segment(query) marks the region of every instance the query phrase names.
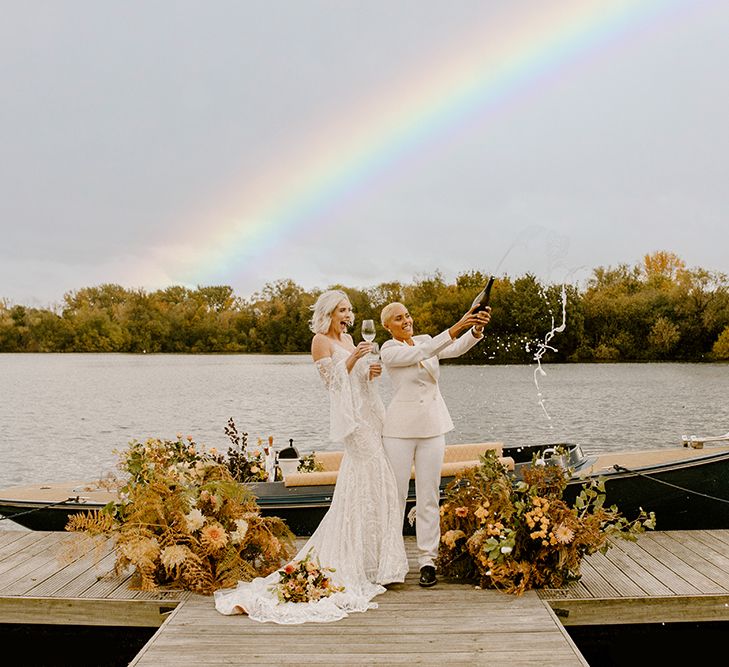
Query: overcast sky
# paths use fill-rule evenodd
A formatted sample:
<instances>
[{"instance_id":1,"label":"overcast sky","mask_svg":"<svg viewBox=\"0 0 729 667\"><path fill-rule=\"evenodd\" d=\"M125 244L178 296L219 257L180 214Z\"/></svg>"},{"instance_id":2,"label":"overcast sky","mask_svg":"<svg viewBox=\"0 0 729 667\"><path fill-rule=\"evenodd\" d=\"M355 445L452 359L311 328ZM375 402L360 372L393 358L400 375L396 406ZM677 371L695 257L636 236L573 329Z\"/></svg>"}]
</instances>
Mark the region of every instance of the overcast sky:
<instances>
[{"instance_id":1,"label":"overcast sky","mask_svg":"<svg viewBox=\"0 0 729 667\"><path fill-rule=\"evenodd\" d=\"M228 284L246 298L274 279L291 278L308 290L341 283L358 288L440 272L448 279L472 269L516 276L530 271L547 282L583 281L596 266L639 263L645 253L669 249L691 266L729 273L729 132L729 3L724 1L456 0L69 1L0 0L0 299L41 307L59 302L67 291L108 282L151 290L173 284Z\"/></svg>"}]
</instances>

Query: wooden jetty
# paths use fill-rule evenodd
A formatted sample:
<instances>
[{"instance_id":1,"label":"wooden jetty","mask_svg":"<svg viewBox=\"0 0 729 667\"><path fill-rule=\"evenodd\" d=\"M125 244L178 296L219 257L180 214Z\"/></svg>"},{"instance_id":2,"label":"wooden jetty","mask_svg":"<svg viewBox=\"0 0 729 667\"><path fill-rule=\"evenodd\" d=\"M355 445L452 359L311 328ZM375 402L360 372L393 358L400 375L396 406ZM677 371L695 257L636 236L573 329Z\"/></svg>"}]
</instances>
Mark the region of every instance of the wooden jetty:
<instances>
[{"instance_id":1,"label":"wooden jetty","mask_svg":"<svg viewBox=\"0 0 729 667\"><path fill-rule=\"evenodd\" d=\"M518 597L445 580L430 590L417 586L414 537L406 537L412 575L377 598L379 608L332 623L285 626L257 623L244 616L222 616L214 609L212 598L183 591L140 592L130 589L130 577L112 574L113 554L107 542L91 551L81 535L53 532L0 530L0 623L84 625L158 628L129 665L134 667L238 664L267 665L467 664L472 665L588 665L565 627L612 624L729 621L729 530L648 532L634 542L619 541L605 554L596 554L584 560L582 580L565 588L532 591Z\"/></svg>"}]
</instances>

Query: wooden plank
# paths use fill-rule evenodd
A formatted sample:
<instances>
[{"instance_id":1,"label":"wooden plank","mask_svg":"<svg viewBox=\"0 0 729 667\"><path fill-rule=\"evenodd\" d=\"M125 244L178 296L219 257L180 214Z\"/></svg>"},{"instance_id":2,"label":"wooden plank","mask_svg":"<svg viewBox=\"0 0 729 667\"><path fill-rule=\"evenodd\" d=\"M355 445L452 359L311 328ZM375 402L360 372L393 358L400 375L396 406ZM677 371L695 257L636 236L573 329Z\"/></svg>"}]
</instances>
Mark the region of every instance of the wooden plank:
<instances>
[{"instance_id":1,"label":"wooden plank","mask_svg":"<svg viewBox=\"0 0 729 667\"><path fill-rule=\"evenodd\" d=\"M386 656L357 653L336 656L336 660L322 646L321 653L302 656L294 651L274 656L259 653L255 650L238 653L232 658L214 650L212 654L192 653L187 647L181 655L174 646L157 647L152 656L143 654L140 660L130 662L129 667L153 665L173 665L181 667L205 665L211 667L220 665L243 664L250 666L265 665L290 665L311 666L316 665L330 667L334 664L339 667L377 665L418 665L438 667L445 665L471 666L478 665L488 665L492 667L570 667L574 665L586 666L584 659L564 649L558 650L537 646L516 655L509 649L496 644L477 651L460 650L429 654L425 656L410 652L389 652ZM244 664L235 662L244 658Z\"/></svg>"},{"instance_id":2,"label":"wooden plank","mask_svg":"<svg viewBox=\"0 0 729 667\"><path fill-rule=\"evenodd\" d=\"M631 579L625 576L620 567L604 554L598 552L590 555L590 564L605 580L609 582L619 595L625 597L637 597L645 595L645 591Z\"/></svg>"},{"instance_id":3,"label":"wooden plank","mask_svg":"<svg viewBox=\"0 0 729 667\"><path fill-rule=\"evenodd\" d=\"M223 616L215 610L212 596L199 596L186 591L136 591L130 588L130 573L113 575L114 551L96 560L89 551L75 560L59 560L60 549L70 534L14 531L10 538L0 534L0 586L21 593L0 598L0 622L73 622L154 627L169 615L132 665L146 666L231 664L245 655L245 664L444 664L586 665L557 616L566 626L586 624L729 621L729 530L650 532L640 536L635 543L618 540L606 554L595 554L582 561L582 579L562 589L531 591L519 597L492 590L476 590L472 583L444 580L432 590L418 587L415 539L405 538L411 569L404 583L390 585L386 593L374 599L379 608L348 617L335 623L288 626L256 623L244 616Z\"/></svg>"},{"instance_id":4,"label":"wooden plank","mask_svg":"<svg viewBox=\"0 0 729 667\"><path fill-rule=\"evenodd\" d=\"M28 531L8 530L0 529L0 550L7 545L19 539ZM0 526L2 525L0 522Z\"/></svg>"},{"instance_id":5,"label":"wooden plank","mask_svg":"<svg viewBox=\"0 0 729 667\"><path fill-rule=\"evenodd\" d=\"M108 576L113 566L115 558L114 553L110 553L97 562L95 555L80 560L75 564L67 568L65 573L60 572L47 580L44 584L33 589L29 593L37 596L52 595L56 597L106 597L103 595L87 594L88 590L101 579ZM112 575L118 584L119 577Z\"/></svg>"},{"instance_id":6,"label":"wooden plank","mask_svg":"<svg viewBox=\"0 0 729 667\"><path fill-rule=\"evenodd\" d=\"M377 599L382 601L377 609L351 615L335 623L283 626L271 623L258 623L244 616L223 616L216 611L210 598L195 595L179 606L131 664L137 666L170 664L173 659L176 665L223 664L233 656L245 656L245 664L434 664L587 665L551 611L531 591L522 596L511 596L497 591L479 590L466 584L442 585L426 591L413 583L399 585Z\"/></svg>"},{"instance_id":7,"label":"wooden plank","mask_svg":"<svg viewBox=\"0 0 729 667\"><path fill-rule=\"evenodd\" d=\"M665 596L671 594L672 590L653 575L653 574L642 567L641 564L632 558L624 551L618 548L613 547L606 552L606 557L619 568L623 576L628 578L636 583L646 596Z\"/></svg>"},{"instance_id":8,"label":"wooden plank","mask_svg":"<svg viewBox=\"0 0 729 667\"><path fill-rule=\"evenodd\" d=\"M0 595L10 595L21 594L33 586L36 582L44 579L52 572L60 567L58 556L60 551L70 536L66 534L56 538L51 534L47 534L22 550L3 560L0 564L0 568L5 569L0 586Z\"/></svg>"},{"instance_id":9,"label":"wooden plank","mask_svg":"<svg viewBox=\"0 0 729 667\"><path fill-rule=\"evenodd\" d=\"M617 539L613 549L623 552L626 558L634 562L644 571L649 573L652 577L661 582L664 592L659 592L655 589L647 589L651 595L668 595L672 594L683 595L694 595L701 592L677 572L667 566L644 548L645 539L635 542Z\"/></svg>"},{"instance_id":10,"label":"wooden plank","mask_svg":"<svg viewBox=\"0 0 729 667\"><path fill-rule=\"evenodd\" d=\"M692 566L672 549L670 542L660 537L660 535L651 533L641 536L639 543L642 548L664 566L679 576L695 589L696 594L718 594L726 592L725 588L718 584L713 580L705 575L699 568Z\"/></svg>"},{"instance_id":11,"label":"wooden plank","mask_svg":"<svg viewBox=\"0 0 729 667\"><path fill-rule=\"evenodd\" d=\"M729 559L729 545L722 539L711 531L701 530L692 531L692 536L698 541L702 543L707 547L715 551L718 556Z\"/></svg>"},{"instance_id":12,"label":"wooden plank","mask_svg":"<svg viewBox=\"0 0 729 667\"><path fill-rule=\"evenodd\" d=\"M47 597L51 595L62 595L66 597L77 597L69 593L68 584L74 580L92 573L101 574L99 567L99 560L104 554L109 555L111 545L107 541L93 548L79 539L74 539L69 543L75 547L73 551L58 550L55 556L55 560L50 559L44 563L40 561L41 565L25 579L26 588L22 593L31 597ZM14 594L11 586L0 591L6 595ZM22 586L23 580L18 580L13 586ZM60 589L65 590L64 594L57 594ZM82 538L79 534L73 537Z\"/></svg>"},{"instance_id":13,"label":"wooden plank","mask_svg":"<svg viewBox=\"0 0 729 667\"><path fill-rule=\"evenodd\" d=\"M604 597L606 598L619 597L619 593L609 580L603 574L608 574L593 564L593 555L584 559L581 565L582 577L581 582L583 586L590 594L584 597Z\"/></svg>"},{"instance_id":14,"label":"wooden plank","mask_svg":"<svg viewBox=\"0 0 729 667\"><path fill-rule=\"evenodd\" d=\"M12 575L13 568L24 560L24 553L34 554L47 548L49 545L57 543L58 537L51 533L29 532L18 539L11 542L0 548L0 586L9 572Z\"/></svg>"},{"instance_id":15,"label":"wooden plank","mask_svg":"<svg viewBox=\"0 0 729 667\"><path fill-rule=\"evenodd\" d=\"M729 561L720 558L717 563L709 554L702 553L701 545L690 535L690 531L664 531L655 533L651 536L655 541L663 546L677 557L710 579L721 587L721 591L729 593Z\"/></svg>"},{"instance_id":16,"label":"wooden plank","mask_svg":"<svg viewBox=\"0 0 729 667\"><path fill-rule=\"evenodd\" d=\"M593 625L662 623L703 622L729 621L729 597L725 595L717 596L677 596L658 598L626 598L607 600L554 600L550 603L557 616L565 626L582 626Z\"/></svg>"},{"instance_id":17,"label":"wooden plank","mask_svg":"<svg viewBox=\"0 0 729 667\"><path fill-rule=\"evenodd\" d=\"M377 636L370 636L361 642L349 638L333 641L325 634L307 639L303 636L287 637L285 642L252 638L245 642L233 634L224 641L218 636L210 638L200 634L170 635L164 625L161 632L151 639L129 666L167 665L186 666L230 664L232 660L243 659L246 664L336 664L439 664L464 664L515 665L587 665L580 654L556 631L550 635L529 633L484 633L479 636L466 636L447 638L432 636L427 641L420 637L409 638L404 627L401 641L393 643Z\"/></svg>"},{"instance_id":18,"label":"wooden plank","mask_svg":"<svg viewBox=\"0 0 729 667\"><path fill-rule=\"evenodd\" d=\"M175 606L157 602L90 600L49 598L3 597L0 600L0 623L25 624L103 626L124 627L159 627Z\"/></svg>"}]
</instances>

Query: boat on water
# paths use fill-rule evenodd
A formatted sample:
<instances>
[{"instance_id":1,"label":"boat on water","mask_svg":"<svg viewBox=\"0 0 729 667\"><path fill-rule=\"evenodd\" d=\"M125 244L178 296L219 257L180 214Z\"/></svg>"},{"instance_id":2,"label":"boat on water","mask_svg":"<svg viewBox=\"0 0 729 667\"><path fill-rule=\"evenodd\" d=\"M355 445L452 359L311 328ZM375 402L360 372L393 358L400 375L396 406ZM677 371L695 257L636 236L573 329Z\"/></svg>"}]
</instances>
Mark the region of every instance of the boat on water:
<instances>
[{"instance_id":1,"label":"boat on water","mask_svg":"<svg viewBox=\"0 0 729 667\"><path fill-rule=\"evenodd\" d=\"M585 483L595 479L604 480L607 505L616 505L625 518L634 518L643 510L655 513L657 530L717 529L729 527L729 432L723 436L709 437L684 436L680 446L648 450L636 450L586 455L578 443L555 443L506 447L499 442L457 444L447 446L441 473L441 498L445 498L445 488L465 469L479 465L479 457L488 449L492 449L517 478L535 460L562 467L571 474L563 499L572 503ZM325 470L314 472L296 472L295 461L281 461L284 481L247 483L263 514L282 517L297 536L308 536L313 532L330 506L342 452L321 452L316 455ZM70 515L101 509L110 502L119 502L116 490L102 481L30 485L0 489L0 515L31 530L63 531ZM406 516L415 504L415 486L412 478ZM414 529L407 517L402 528L405 534L412 534Z\"/></svg>"}]
</instances>

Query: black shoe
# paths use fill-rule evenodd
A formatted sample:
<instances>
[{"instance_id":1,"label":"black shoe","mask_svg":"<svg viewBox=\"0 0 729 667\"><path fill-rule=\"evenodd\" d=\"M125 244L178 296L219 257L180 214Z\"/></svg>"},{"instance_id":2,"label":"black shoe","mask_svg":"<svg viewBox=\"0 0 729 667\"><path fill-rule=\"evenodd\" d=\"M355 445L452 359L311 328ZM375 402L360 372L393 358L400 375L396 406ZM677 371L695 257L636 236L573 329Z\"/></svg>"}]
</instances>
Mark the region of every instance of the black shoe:
<instances>
[{"instance_id":1,"label":"black shoe","mask_svg":"<svg viewBox=\"0 0 729 667\"><path fill-rule=\"evenodd\" d=\"M420 569L420 574L419 585L423 587L429 587L434 586L437 582L437 580L434 567L426 565Z\"/></svg>"}]
</instances>

